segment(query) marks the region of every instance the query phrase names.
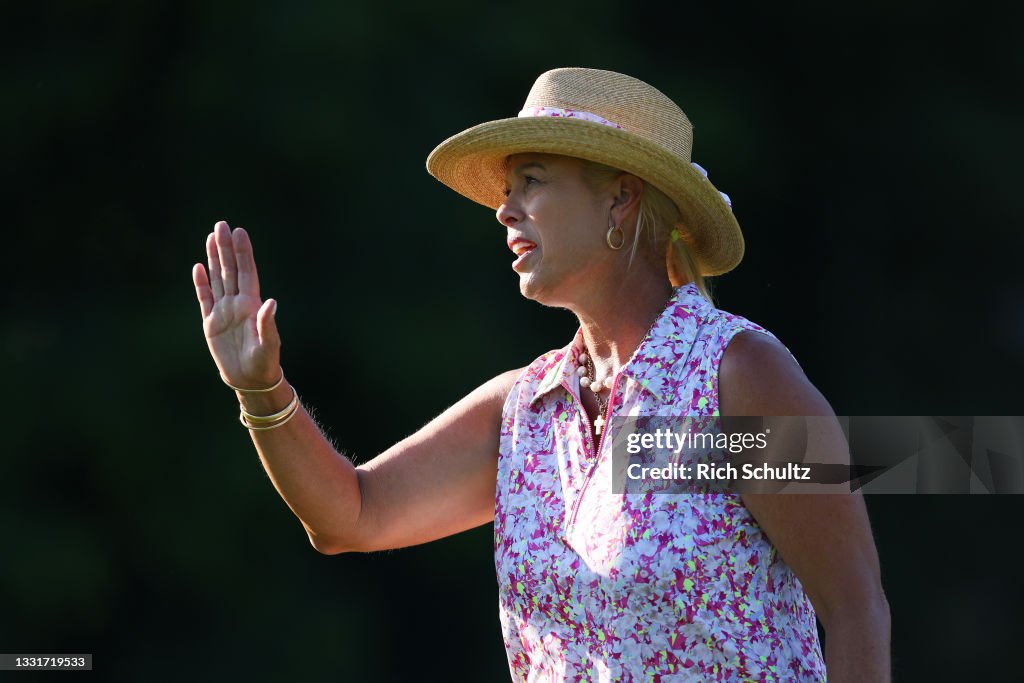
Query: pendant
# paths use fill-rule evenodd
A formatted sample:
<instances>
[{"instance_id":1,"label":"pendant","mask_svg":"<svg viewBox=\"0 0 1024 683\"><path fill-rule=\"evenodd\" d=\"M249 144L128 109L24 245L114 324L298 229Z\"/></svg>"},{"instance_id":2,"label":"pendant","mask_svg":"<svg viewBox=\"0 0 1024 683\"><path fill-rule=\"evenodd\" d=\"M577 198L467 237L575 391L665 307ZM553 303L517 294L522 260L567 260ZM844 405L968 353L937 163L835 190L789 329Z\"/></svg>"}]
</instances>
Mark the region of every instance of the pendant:
<instances>
[{"instance_id":1,"label":"pendant","mask_svg":"<svg viewBox=\"0 0 1024 683\"><path fill-rule=\"evenodd\" d=\"M599 436L601 434L605 421L603 415L599 415L594 421L594 424L596 432Z\"/></svg>"}]
</instances>

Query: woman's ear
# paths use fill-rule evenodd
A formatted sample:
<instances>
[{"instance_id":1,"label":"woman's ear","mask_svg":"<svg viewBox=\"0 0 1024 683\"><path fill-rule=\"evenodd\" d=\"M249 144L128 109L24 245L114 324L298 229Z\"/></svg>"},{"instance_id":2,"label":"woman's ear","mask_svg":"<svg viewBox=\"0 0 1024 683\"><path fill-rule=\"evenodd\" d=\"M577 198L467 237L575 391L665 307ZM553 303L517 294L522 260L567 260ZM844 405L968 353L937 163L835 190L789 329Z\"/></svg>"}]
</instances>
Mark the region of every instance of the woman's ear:
<instances>
[{"instance_id":1,"label":"woman's ear","mask_svg":"<svg viewBox=\"0 0 1024 683\"><path fill-rule=\"evenodd\" d=\"M628 215L638 209L644 188L644 182L636 176L623 172L612 184L612 190L614 194L612 208L613 214L616 222L621 222Z\"/></svg>"}]
</instances>

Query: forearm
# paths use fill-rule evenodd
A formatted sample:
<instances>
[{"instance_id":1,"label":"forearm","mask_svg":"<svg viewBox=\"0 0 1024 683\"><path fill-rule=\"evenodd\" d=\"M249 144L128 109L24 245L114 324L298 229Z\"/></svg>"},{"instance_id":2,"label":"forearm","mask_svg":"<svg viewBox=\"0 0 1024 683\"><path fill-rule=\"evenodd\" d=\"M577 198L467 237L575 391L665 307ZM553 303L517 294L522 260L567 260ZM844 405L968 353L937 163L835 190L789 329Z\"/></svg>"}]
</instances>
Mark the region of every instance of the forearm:
<instances>
[{"instance_id":1,"label":"forearm","mask_svg":"<svg viewBox=\"0 0 1024 683\"><path fill-rule=\"evenodd\" d=\"M889 683L891 676L890 652L891 644L891 627L889 607L884 597L875 603L855 605L842 612L831 616L825 626L825 659L829 683Z\"/></svg>"},{"instance_id":2,"label":"forearm","mask_svg":"<svg viewBox=\"0 0 1024 683\"><path fill-rule=\"evenodd\" d=\"M338 453L324 436L312 419L300 405L296 414L285 425L269 430L251 430L251 435L263 465L277 491L304 526L312 543L320 552L333 553L356 549L355 537L361 508L361 494L355 467L348 459ZM271 415L285 407L292 400L292 389L284 382L272 392L259 394L236 394L246 411L255 415Z\"/></svg>"}]
</instances>

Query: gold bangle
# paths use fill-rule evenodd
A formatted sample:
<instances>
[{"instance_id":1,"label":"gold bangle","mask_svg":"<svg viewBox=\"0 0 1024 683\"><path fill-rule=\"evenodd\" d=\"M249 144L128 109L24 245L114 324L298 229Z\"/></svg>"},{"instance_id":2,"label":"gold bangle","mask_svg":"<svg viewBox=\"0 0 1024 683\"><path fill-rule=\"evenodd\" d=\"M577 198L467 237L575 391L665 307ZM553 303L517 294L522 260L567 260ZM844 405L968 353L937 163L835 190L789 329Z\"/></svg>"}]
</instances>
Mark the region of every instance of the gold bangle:
<instances>
[{"instance_id":1,"label":"gold bangle","mask_svg":"<svg viewBox=\"0 0 1024 683\"><path fill-rule=\"evenodd\" d=\"M296 391L293 386L289 384L289 388L293 391L293 398L285 408L272 415L264 416L260 416L254 415L245 410L244 406L240 405L239 419L241 424L250 430L259 431L273 429L282 426L292 419L297 412L300 406Z\"/></svg>"},{"instance_id":2,"label":"gold bangle","mask_svg":"<svg viewBox=\"0 0 1024 683\"><path fill-rule=\"evenodd\" d=\"M289 388L293 391L293 397L283 409L273 414L264 416L249 413L242 404L239 403L240 413L249 423L258 424L263 424L272 423L282 419L296 408L298 401L297 394L293 386L289 384Z\"/></svg>"},{"instance_id":3,"label":"gold bangle","mask_svg":"<svg viewBox=\"0 0 1024 683\"><path fill-rule=\"evenodd\" d=\"M247 422L244 414L239 414L240 421L245 427L251 431L261 431L274 429L284 425L293 418L296 413L297 415L299 403L295 402L293 409L286 417L276 423L263 426L258 426L252 425Z\"/></svg>"},{"instance_id":4,"label":"gold bangle","mask_svg":"<svg viewBox=\"0 0 1024 683\"><path fill-rule=\"evenodd\" d=\"M270 392L278 388L284 380L283 368L282 373L278 381L268 388L254 389L244 389L233 385L226 381L222 374L221 377L222 381L230 388L240 393L265 393Z\"/></svg>"}]
</instances>

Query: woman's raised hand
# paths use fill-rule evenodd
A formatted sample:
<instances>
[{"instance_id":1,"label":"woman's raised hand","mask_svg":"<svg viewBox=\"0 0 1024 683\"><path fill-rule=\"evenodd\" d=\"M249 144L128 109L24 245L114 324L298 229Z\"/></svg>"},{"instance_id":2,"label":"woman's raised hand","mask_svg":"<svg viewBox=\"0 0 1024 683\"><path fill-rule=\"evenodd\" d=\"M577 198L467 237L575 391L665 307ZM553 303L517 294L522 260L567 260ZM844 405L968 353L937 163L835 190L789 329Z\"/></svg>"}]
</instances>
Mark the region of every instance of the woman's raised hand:
<instances>
[{"instance_id":1,"label":"woman's raised hand","mask_svg":"<svg viewBox=\"0 0 1024 683\"><path fill-rule=\"evenodd\" d=\"M281 376L280 361L280 338L275 324L276 300L261 301L258 278L249 236L243 228L230 229L226 222L220 220L206 240L209 274L201 263L194 264L192 274L201 310L205 335L211 353L224 381L236 387L255 389L268 387L276 383Z\"/></svg>"}]
</instances>

